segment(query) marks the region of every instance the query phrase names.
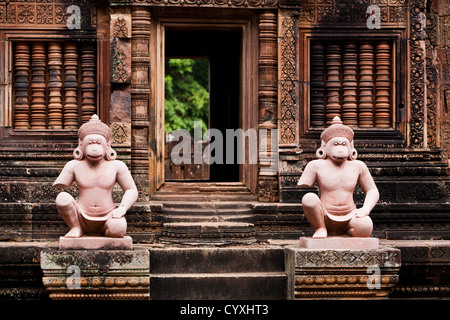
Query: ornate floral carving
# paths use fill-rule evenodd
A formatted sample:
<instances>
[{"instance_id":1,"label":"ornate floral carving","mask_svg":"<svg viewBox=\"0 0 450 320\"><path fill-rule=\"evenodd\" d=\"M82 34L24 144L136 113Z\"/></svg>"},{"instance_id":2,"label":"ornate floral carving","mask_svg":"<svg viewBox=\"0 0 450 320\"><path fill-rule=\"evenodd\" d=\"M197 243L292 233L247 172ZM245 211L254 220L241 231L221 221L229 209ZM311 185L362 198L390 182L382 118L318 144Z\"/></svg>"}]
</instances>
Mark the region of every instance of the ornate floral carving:
<instances>
[{"instance_id":1,"label":"ornate floral carving","mask_svg":"<svg viewBox=\"0 0 450 320\"><path fill-rule=\"evenodd\" d=\"M126 125L124 124L115 123L111 125L111 127L113 142L115 144L122 144L126 142L128 137Z\"/></svg>"},{"instance_id":2,"label":"ornate floral carving","mask_svg":"<svg viewBox=\"0 0 450 320\"><path fill-rule=\"evenodd\" d=\"M426 42L426 79L427 77L426 105L427 115L426 113L427 125L427 146L430 148L437 147L437 106L436 101L437 97L438 77L438 72L436 63L432 58L436 56L435 47L437 43L437 36L438 19L437 15L431 14L427 14L426 32L427 36Z\"/></svg>"},{"instance_id":3,"label":"ornate floral carving","mask_svg":"<svg viewBox=\"0 0 450 320\"><path fill-rule=\"evenodd\" d=\"M279 4L279 0L171 0L167 1L161 0L133 0L133 2L141 4L155 5L174 6L190 6L225 7L241 7L264 8L270 8L275 7Z\"/></svg>"},{"instance_id":4,"label":"ornate floral carving","mask_svg":"<svg viewBox=\"0 0 450 320\"><path fill-rule=\"evenodd\" d=\"M7 2L7 4L0 4L0 24L6 23L11 24L27 24L50 25L65 25L68 18L73 14L67 12L67 8L71 5L77 5L81 11L81 24L82 28L86 28L95 27L96 23L96 8L90 5L86 0L35 0L31 1L27 0L12 0Z\"/></svg>"},{"instance_id":5,"label":"ornate floral carving","mask_svg":"<svg viewBox=\"0 0 450 320\"><path fill-rule=\"evenodd\" d=\"M53 5L38 5L36 6L37 12L37 17L36 22L39 24L52 24L53 22Z\"/></svg>"},{"instance_id":6,"label":"ornate floral carving","mask_svg":"<svg viewBox=\"0 0 450 320\"><path fill-rule=\"evenodd\" d=\"M410 59L411 63L410 82L411 91L410 124L410 147L422 148L425 147L424 140L424 98L425 76L426 75L424 57L425 59L425 42L424 44L425 34L424 30L425 28L424 0L415 0L411 2L410 19L410 50L411 54Z\"/></svg>"},{"instance_id":7,"label":"ornate floral carving","mask_svg":"<svg viewBox=\"0 0 450 320\"><path fill-rule=\"evenodd\" d=\"M127 38L128 36L128 32L127 23L123 16L119 16L116 20L114 24L113 31L114 37L121 38Z\"/></svg>"},{"instance_id":8,"label":"ornate floral carving","mask_svg":"<svg viewBox=\"0 0 450 320\"><path fill-rule=\"evenodd\" d=\"M126 57L125 53L123 49L117 46L114 46L113 52L112 63L112 74L113 82L118 83L124 83L128 82L129 76L126 67L125 59Z\"/></svg>"},{"instance_id":9,"label":"ornate floral carving","mask_svg":"<svg viewBox=\"0 0 450 320\"><path fill-rule=\"evenodd\" d=\"M30 24L35 23L35 6L33 5L18 5L18 22L21 23L28 23Z\"/></svg>"},{"instance_id":10,"label":"ornate floral carving","mask_svg":"<svg viewBox=\"0 0 450 320\"><path fill-rule=\"evenodd\" d=\"M298 26L298 18L294 15L284 17L281 26L281 43L280 47L281 51L281 77L279 86L280 94L280 143L286 145L296 144L298 140L299 103L297 62L298 58L297 52Z\"/></svg>"},{"instance_id":11,"label":"ornate floral carving","mask_svg":"<svg viewBox=\"0 0 450 320\"><path fill-rule=\"evenodd\" d=\"M0 5L0 24L6 23L6 6L4 5Z\"/></svg>"},{"instance_id":12,"label":"ornate floral carving","mask_svg":"<svg viewBox=\"0 0 450 320\"><path fill-rule=\"evenodd\" d=\"M374 4L379 5L381 16L381 21L383 24L398 25L405 25L407 13L407 9L405 1L363 0L354 1L340 0L311 0L311 1L301 1L301 8L300 23L305 25L316 24L339 24L366 25L366 21L369 16L366 12L369 5Z\"/></svg>"}]
</instances>

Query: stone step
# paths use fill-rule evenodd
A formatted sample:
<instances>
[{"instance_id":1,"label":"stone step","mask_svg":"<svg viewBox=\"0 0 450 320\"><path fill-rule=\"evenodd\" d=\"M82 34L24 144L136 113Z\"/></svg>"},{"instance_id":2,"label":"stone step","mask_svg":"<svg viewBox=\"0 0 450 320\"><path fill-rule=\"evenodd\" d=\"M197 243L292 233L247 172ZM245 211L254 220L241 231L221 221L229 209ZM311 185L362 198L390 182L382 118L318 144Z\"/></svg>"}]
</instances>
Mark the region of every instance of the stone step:
<instances>
[{"instance_id":1,"label":"stone step","mask_svg":"<svg viewBox=\"0 0 450 320\"><path fill-rule=\"evenodd\" d=\"M164 215L199 215L203 216L216 215L252 215L252 208L229 208L225 209L209 208L197 208L193 207L183 208L182 207L178 208L168 208L164 205L163 211Z\"/></svg>"},{"instance_id":2,"label":"stone step","mask_svg":"<svg viewBox=\"0 0 450 320\"><path fill-rule=\"evenodd\" d=\"M163 186L157 192L192 192L196 193L205 192L242 192L249 192L247 187L246 187L240 182L178 182L165 182Z\"/></svg>"},{"instance_id":3,"label":"stone step","mask_svg":"<svg viewBox=\"0 0 450 320\"><path fill-rule=\"evenodd\" d=\"M287 293L287 276L284 269L284 252L282 248L247 247L217 248L173 248L157 249L151 251L151 277L152 299L246 299L286 299Z\"/></svg>"},{"instance_id":4,"label":"stone step","mask_svg":"<svg viewBox=\"0 0 450 320\"><path fill-rule=\"evenodd\" d=\"M241 183L180 183L168 182L152 196L153 207L161 208L163 216L162 242L169 243L207 245L240 244L255 243L255 227L253 223L253 205L256 201L256 197ZM161 206L156 206L157 202Z\"/></svg>"},{"instance_id":5,"label":"stone step","mask_svg":"<svg viewBox=\"0 0 450 320\"><path fill-rule=\"evenodd\" d=\"M162 233L163 234L162 241L170 243L201 244L208 244L209 241L212 245L223 244L233 244L252 243L256 241L255 236L255 228L253 223L233 222L186 222L164 223Z\"/></svg>"},{"instance_id":6,"label":"stone step","mask_svg":"<svg viewBox=\"0 0 450 320\"><path fill-rule=\"evenodd\" d=\"M279 272L269 273L263 272L261 273L227 273L213 274L209 273L203 274L159 274L151 276L150 285L152 289L152 294L151 299L156 300L215 300L219 299L230 300L284 300L287 296L287 275L283 272Z\"/></svg>"},{"instance_id":7,"label":"stone step","mask_svg":"<svg viewBox=\"0 0 450 320\"><path fill-rule=\"evenodd\" d=\"M248 247L207 248L170 247L162 249L151 249L151 270L152 274L167 273L215 273L270 272L284 272L284 249L281 247L269 247L252 246Z\"/></svg>"},{"instance_id":8,"label":"stone step","mask_svg":"<svg viewBox=\"0 0 450 320\"><path fill-rule=\"evenodd\" d=\"M253 194L245 192L241 193L232 192L226 193L200 193L196 194L192 193L178 193L174 192L166 193L161 193L157 192L151 197L151 201L175 201L186 202L193 201L200 202L198 201L205 202L232 201L252 202L256 201L256 197Z\"/></svg>"},{"instance_id":9,"label":"stone step","mask_svg":"<svg viewBox=\"0 0 450 320\"><path fill-rule=\"evenodd\" d=\"M161 203L165 209L188 209L192 208L207 209L211 209L222 210L240 208L253 209L254 203L250 202L230 201L223 202L217 201L210 202L194 201L190 201L186 202L182 201L155 201L151 203Z\"/></svg>"},{"instance_id":10,"label":"stone step","mask_svg":"<svg viewBox=\"0 0 450 320\"><path fill-rule=\"evenodd\" d=\"M196 201L208 202L227 201L257 201L257 198L250 192L246 186L239 182L212 183L204 182L166 182L159 190L152 195L151 200L156 201L179 201L183 202Z\"/></svg>"},{"instance_id":11,"label":"stone step","mask_svg":"<svg viewBox=\"0 0 450 320\"><path fill-rule=\"evenodd\" d=\"M233 215L229 214L225 215L197 215L193 214L187 215L179 215L172 214L164 216L164 223L187 222L245 222L250 223L254 220L252 215L242 215L244 214Z\"/></svg>"}]
</instances>

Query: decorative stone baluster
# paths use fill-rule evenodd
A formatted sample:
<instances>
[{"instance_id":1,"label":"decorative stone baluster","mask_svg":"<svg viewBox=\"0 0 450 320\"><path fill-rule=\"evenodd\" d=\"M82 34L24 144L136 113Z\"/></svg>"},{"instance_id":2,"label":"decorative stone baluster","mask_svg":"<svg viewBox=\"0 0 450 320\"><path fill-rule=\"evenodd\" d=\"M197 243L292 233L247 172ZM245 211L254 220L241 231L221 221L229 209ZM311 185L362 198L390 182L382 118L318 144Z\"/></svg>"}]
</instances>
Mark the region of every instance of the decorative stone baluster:
<instances>
[{"instance_id":1,"label":"decorative stone baluster","mask_svg":"<svg viewBox=\"0 0 450 320\"><path fill-rule=\"evenodd\" d=\"M324 94L324 75L325 57L324 46L322 42L318 41L312 43L311 48L311 53L310 80L311 84L310 91L310 122L311 126L316 127L323 127L325 124L325 117Z\"/></svg>"},{"instance_id":2,"label":"decorative stone baluster","mask_svg":"<svg viewBox=\"0 0 450 320\"><path fill-rule=\"evenodd\" d=\"M376 66L376 91L375 114L375 127L382 128L387 128L391 126L391 117L390 94L390 46L388 41L379 41L376 46L376 56L375 60Z\"/></svg>"},{"instance_id":3,"label":"decorative stone baluster","mask_svg":"<svg viewBox=\"0 0 450 320\"><path fill-rule=\"evenodd\" d=\"M33 42L31 54L31 89L32 93L31 102L31 129L46 129L46 110L45 99L46 83L45 79L46 63L46 46L44 42Z\"/></svg>"},{"instance_id":4,"label":"decorative stone baluster","mask_svg":"<svg viewBox=\"0 0 450 320\"><path fill-rule=\"evenodd\" d=\"M29 43L23 42L18 42L15 47L15 95L14 118L14 127L17 129L28 129L30 124L29 114L30 108L28 93L29 87L30 61L30 47Z\"/></svg>"},{"instance_id":5,"label":"decorative stone baluster","mask_svg":"<svg viewBox=\"0 0 450 320\"><path fill-rule=\"evenodd\" d=\"M327 91L326 112L326 124L330 126L335 116L341 117L340 93L341 87L340 76L341 50L338 44L329 43L327 46L326 59L327 78L326 87Z\"/></svg>"},{"instance_id":6,"label":"decorative stone baluster","mask_svg":"<svg viewBox=\"0 0 450 320\"><path fill-rule=\"evenodd\" d=\"M342 61L343 71L343 93L342 116L343 121L345 125L353 126L357 126L358 122L357 103L357 68L358 64L357 59L357 47L355 43L351 41L345 44L343 50L343 57Z\"/></svg>"},{"instance_id":7,"label":"decorative stone baluster","mask_svg":"<svg viewBox=\"0 0 450 320\"><path fill-rule=\"evenodd\" d=\"M374 76L373 72L374 66L374 48L372 43L367 41L360 44L359 57L359 110L358 114L359 118L359 127L373 127L374 116L373 103L374 96L373 95Z\"/></svg>"},{"instance_id":8,"label":"decorative stone baluster","mask_svg":"<svg viewBox=\"0 0 450 320\"><path fill-rule=\"evenodd\" d=\"M95 91L96 87L95 76L95 65L96 59L94 46L90 43L87 43L82 46L81 61L81 68L82 78L81 89L82 93L81 112L81 117L82 123L88 122L92 115L96 113L96 106Z\"/></svg>"},{"instance_id":9,"label":"decorative stone baluster","mask_svg":"<svg viewBox=\"0 0 450 320\"><path fill-rule=\"evenodd\" d=\"M48 118L49 119L48 124L49 128L54 129L63 129L62 112L63 107L62 102L62 44L59 42L50 42L48 48L49 81L48 83L49 91Z\"/></svg>"},{"instance_id":10,"label":"decorative stone baluster","mask_svg":"<svg viewBox=\"0 0 450 320\"><path fill-rule=\"evenodd\" d=\"M78 55L77 51L77 47L75 43L65 43L64 48L64 68L65 76L64 87L65 91L64 108L64 128L78 128L78 115L77 92L78 83L77 82Z\"/></svg>"}]
</instances>

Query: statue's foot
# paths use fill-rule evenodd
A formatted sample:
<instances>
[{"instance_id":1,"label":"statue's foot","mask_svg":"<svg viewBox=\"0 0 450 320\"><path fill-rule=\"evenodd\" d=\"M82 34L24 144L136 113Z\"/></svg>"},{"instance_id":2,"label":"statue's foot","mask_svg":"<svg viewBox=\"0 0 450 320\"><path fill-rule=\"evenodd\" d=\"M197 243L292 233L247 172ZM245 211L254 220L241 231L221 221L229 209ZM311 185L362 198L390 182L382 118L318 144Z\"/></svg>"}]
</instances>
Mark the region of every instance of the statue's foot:
<instances>
[{"instance_id":1,"label":"statue's foot","mask_svg":"<svg viewBox=\"0 0 450 320\"><path fill-rule=\"evenodd\" d=\"M82 236L83 235L83 231L81 227L75 227L71 229L70 229L68 233L64 236L67 238L78 238Z\"/></svg>"},{"instance_id":2,"label":"statue's foot","mask_svg":"<svg viewBox=\"0 0 450 320\"><path fill-rule=\"evenodd\" d=\"M327 236L327 229L325 228L320 228L316 230L312 237L315 238L326 238Z\"/></svg>"}]
</instances>

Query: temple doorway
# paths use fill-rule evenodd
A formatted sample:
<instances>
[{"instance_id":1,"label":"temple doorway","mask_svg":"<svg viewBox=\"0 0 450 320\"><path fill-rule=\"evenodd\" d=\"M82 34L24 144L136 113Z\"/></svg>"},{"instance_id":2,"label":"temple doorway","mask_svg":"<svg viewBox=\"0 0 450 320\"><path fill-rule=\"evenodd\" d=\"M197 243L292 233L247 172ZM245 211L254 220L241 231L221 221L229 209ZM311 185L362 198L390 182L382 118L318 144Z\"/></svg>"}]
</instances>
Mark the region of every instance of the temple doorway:
<instances>
[{"instance_id":1,"label":"temple doorway","mask_svg":"<svg viewBox=\"0 0 450 320\"><path fill-rule=\"evenodd\" d=\"M209 30L166 27L165 32L165 75L165 150L164 171L165 181L197 181L220 182L239 182L239 165L237 159L237 140L233 145L233 152L229 147L230 141L226 141L226 133L227 129L235 130L240 128L241 118L240 78L241 68L241 51L242 35L239 30ZM189 134L190 138L190 151L186 153L186 143L182 149L184 135L180 136L180 129Z\"/></svg>"},{"instance_id":2,"label":"temple doorway","mask_svg":"<svg viewBox=\"0 0 450 320\"><path fill-rule=\"evenodd\" d=\"M159 190L166 181L177 184L185 184L190 181L195 185L206 184L240 184L256 195L258 182L258 141L251 143L248 133L257 134L258 126L259 51L258 24L253 11L242 11L242 15L201 15L197 9L165 10L154 8L152 14L150 53L151 87L152 92L149 109L150 117L149 135L150 157L149 173L152 192ZM166 100L170 99L166 94L166 82L169 70L178 64L185 64L193 68L191 72L204 74L199 78L193 77L207 91L208 97L200 104L206 108L202 126L198 141L207 140L201 147L201 156L206 154L206 158L211 157L206 170L203 164L197 165L192 158L190 170L201 170L197 175L177 172L187 168L170 168L172 156L166 142L170 133L178 128L167 125L170 117L166 108ZM187 113L182 122L194 122L193 113ZM215 142L217 134L221 135L223 140L204 152L207 147ZM204 132L211 129L210 139L205 139ZM231 131L235 133L231 141L226 139L227 135ZM222 144L221 150L214 149ZM184 129L194 130L195 126ZM201 70L193 70L199 65Z\"/></svg>"}]
</instances>

